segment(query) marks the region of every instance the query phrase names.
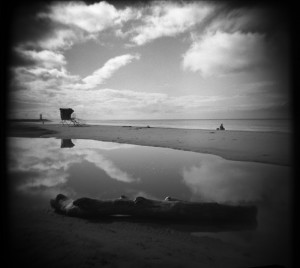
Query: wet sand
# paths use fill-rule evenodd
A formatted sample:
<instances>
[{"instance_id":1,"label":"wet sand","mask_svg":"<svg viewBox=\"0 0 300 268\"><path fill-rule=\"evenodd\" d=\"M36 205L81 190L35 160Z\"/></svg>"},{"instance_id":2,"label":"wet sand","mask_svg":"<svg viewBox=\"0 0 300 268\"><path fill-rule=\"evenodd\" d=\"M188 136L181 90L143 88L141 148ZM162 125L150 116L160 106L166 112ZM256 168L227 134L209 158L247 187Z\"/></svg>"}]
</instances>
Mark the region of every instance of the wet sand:
<instances>
[{"instance_id":1,"label":"wet sand","mask_svg":"<svg viewBox=\"0 0 300 268\"><path fill-rule=\"evenodd\" d=\"M9 131L9 136L22 137L52 137L68 139L88 139L112 142L134 144L148 146L162 147L217 155L229 160L257 162L288 166L292 166L291 148L291 138L291 133L270 132L238 131L228 131L204 130L144 127L91 125L80 127L69 127L60 125L50 124L41 125L35 124L15 124Z\"/></svg>"},{"instance_id":2,"label":"wet sand","mask_svg":"<svg viewBox=\"0 0 300 268\"><path fill-rule=\"evenodd\" d=\"M178 231L165 225L122 221L93 221L56 214L50 209L24 209L13 215L12 228L13 232L11 260L10 264L21 264L30 267L147 267L245 267L262 264L260 260L248 254L247 250L232 244L224 242L219 239L206 237L195 237L186 232Z\"/></svg>"}]
</instances>

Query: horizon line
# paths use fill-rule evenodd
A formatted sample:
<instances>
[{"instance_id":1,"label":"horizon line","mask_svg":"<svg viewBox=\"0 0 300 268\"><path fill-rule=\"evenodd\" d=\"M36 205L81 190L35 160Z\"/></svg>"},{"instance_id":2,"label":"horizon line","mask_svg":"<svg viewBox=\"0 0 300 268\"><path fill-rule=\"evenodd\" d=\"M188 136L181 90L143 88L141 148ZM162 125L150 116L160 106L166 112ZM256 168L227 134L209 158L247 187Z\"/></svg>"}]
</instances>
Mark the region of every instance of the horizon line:
<instances>
[{"instance_id":1,"label":"horizon line","mask_svg":"<svg viewBox=\"0 0 300 268\"><path fill-rule=\"evenodd\" d=\"M273 118L174 118L170 119L166 118L158 118L152 119L150 118L134 119L125 118L121 119L100 119L86 118L82 118L78 117L78 119L85 120L91 120L110 121L124 121L126 120L131 121L156 120L292 120L293 118L289 117L285 117L279 118L281 117ZM8 118L8 120L15 119L27 119L25 120L32 119L37 119L35 118ZM60 120L60 118L56 118L48 117L50 118L45 118L43 119L56 120Z\"/></svg>"}]
</instances>

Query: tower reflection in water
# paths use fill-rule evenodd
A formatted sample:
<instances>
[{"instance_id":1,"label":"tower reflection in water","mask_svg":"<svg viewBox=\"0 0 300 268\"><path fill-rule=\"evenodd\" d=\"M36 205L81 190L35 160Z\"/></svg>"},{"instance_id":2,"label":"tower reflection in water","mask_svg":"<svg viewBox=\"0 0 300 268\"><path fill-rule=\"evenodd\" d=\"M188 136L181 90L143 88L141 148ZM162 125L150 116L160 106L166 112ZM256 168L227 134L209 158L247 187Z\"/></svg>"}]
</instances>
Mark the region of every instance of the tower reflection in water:
<instances>
[{"instance_id":1,"label":"tower reflection in water","mask_svg":"<svg viewBox=\"0 0 300 268\"><path fill-rule=\"evenodd\" d=\"M72 141L71 139L61 139L61 147L59 148L71 148L75 146L75 145Z\"/></svg>"}]
</instances>

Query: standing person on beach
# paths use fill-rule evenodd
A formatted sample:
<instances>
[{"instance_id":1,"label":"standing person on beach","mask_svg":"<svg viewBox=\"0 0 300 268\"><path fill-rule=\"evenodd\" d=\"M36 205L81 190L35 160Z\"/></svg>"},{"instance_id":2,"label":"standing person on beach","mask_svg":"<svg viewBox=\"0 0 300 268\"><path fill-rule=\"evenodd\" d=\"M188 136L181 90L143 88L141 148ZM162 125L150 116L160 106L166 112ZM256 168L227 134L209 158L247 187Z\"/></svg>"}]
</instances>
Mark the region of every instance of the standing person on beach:
<instances>
[{"instance_id":1,"label":"standing person on beach","mask_svg":"<svg viewBox=\"0 0 300 268\"><path fill-rule=\"evenodd\" d=\"M42 122L43 125L44 123L44 119L42 118L42 114L40 114L40 119Z\"/></svg>"}]
</instances>

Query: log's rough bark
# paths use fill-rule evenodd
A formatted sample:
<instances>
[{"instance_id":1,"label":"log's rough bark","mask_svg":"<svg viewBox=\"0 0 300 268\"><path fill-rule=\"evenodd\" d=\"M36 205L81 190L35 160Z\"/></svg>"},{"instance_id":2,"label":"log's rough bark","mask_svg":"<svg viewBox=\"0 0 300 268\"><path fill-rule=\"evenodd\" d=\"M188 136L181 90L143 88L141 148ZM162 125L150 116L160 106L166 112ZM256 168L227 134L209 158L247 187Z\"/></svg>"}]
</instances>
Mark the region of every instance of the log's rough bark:
<instances>
[{"instance_id":1,"label":"log's rough bark","mask_svg":"<svg viewBox=\"0 0 300 268\"><path fill-rule=\"evenodd\" d=\"M89 218L90 217L96 217L103 218L118 215L127 215L136 218L167 219L168 220L196 220L212 222L213 221L223 221L235 222L239 221L256 222L257 208L256 206L229 205L225 204L192 202L183 201L168 197L162 201L147 199L143 197L137 197L134 201L122 196L118 199L110 200L99 200L88 198L80 198L76 200L73 200L59 193L56 198L51 200L50 203L56 212L64 214L69 216Z\"/></svg>"}]
</instances>

